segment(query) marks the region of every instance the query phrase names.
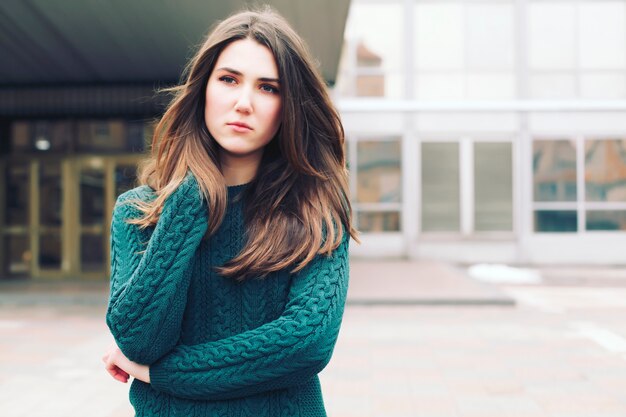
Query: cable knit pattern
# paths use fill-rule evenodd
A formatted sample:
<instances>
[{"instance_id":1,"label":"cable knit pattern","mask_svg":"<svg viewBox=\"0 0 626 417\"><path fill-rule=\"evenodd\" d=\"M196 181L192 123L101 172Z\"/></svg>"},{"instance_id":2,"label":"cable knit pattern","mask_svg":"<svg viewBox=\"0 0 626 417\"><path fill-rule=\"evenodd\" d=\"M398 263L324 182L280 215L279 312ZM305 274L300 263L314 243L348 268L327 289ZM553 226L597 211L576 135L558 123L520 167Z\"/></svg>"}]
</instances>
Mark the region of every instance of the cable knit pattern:
<instances>
[{"instance_id":1,"label":"cable knit pattern","mask_svg":"<svg viewBox=\"0 0 626 417\"><path fill-rule=\"evenodd\" d=\"M151 385L134 379L131 386L130 399L138 416L198 416L311 417L326 416L318 375L330 360L341 324L348 284L348 235L330 256L319 255L300 272L292 275L287 269L271 274L263 280L251 279L240 283L216 273L214 267L222 265L237 254L244 244L243 202L235 198L247 185L228 187L229 201L225 218L219 229L208 240L202 240L208 222L206 205L201 201L197 181L189 173L183 183L166 202L157 226L142 231L124 221L140 214L125 201L131 198L149 199L154 197L149 187L139 187L120 195L114 209L111 239L112 261L111 293L106 320L121 350L132 360L150 365Z\"/></svg>"}]
</instances>

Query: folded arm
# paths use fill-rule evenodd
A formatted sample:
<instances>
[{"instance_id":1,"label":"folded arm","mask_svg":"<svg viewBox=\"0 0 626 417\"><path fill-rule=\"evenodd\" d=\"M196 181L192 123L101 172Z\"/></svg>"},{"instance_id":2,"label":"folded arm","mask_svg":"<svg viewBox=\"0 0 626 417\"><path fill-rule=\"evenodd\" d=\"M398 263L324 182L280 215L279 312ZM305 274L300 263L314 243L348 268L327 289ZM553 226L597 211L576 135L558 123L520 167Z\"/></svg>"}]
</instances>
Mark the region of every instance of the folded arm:
<instances>
[{"instance_id":1,"label":"folded arm","mask_svg":"<svg viewBox=\"0 0 626 417\"><path fill-rule=\"evenodd\" d=\"M348 254L348 239L346 238L330 257L319 255L293 278L285 311L280 317L257 328L221 340L189 346L180 345L150 366L150 378L152 387L175 396L199 400L221 400L254 395L262 392L294 386L304 383L323 369L329 361L337 339L344 309L349 277Z\"/></svg>"},{"instance_id":2,"label":"folded arm","mask_svg":"<svg viewBox=\"0 0 626 417\"><path fill-rule=\"evenodd\" d=\"M150 364L175 346L179 338L181 322L185 307L194 255L208 226L206 212L193 175L188 174L176 191L166 200L162 212L146 247L142 242L148 234L139 230L137 225L125 223L126 219L137 217L140 212L126 201L137 196L132 190L119 196L113 213L111 228L111 291L105 320L121 351L132 361L144 364Z\"/></svg>"}]
</instances>

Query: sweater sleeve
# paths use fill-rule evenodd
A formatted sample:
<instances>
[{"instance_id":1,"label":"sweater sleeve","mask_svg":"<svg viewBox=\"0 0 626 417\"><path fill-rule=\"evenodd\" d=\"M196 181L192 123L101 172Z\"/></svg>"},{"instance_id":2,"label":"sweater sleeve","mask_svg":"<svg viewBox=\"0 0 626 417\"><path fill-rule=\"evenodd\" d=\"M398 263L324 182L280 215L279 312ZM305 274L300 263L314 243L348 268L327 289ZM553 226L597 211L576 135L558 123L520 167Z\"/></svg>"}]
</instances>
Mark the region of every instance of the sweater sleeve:
<instances>
[{"instance_id":1,"label":"sweater sleeve","mask_svg":"<svg viewBox=\"0 0 626 417\"><path fill-rule=\"evenodd\" d=\"M330 256L318 255L302 270L293 276L285 310L279 318L248 331L220 340L190 346L180 345L151 365L150 370L151 385L156 389L178 397L199 400L222 400L250 396L267 391L290 387L302 384L321 371L329 362L338 336L345 304L349 279L348 244L348 233L346 237Z\"/></svg>"},{"instance_id":2,"label":"sweater sleeve","mask_svg":"<svg viewBox=\"0 0 626 417\"><path fill-rule=\"evenodd\" d=\"M120 350L131 360L139 363L150 364L174 347L178 341L186 301L194 255L208 226L206 211L193 174L188 174L181 184L165 202L160 217L151 234L140 231L137 225L125 223L128 218L136 218L140 211L126 202L131 198L137 198L137 191L132 190L119 196L113 212L111 227L111 285L106 317L106 322ZM149 237L147 246L141 242Z\"/></svg>"}]
</instances>

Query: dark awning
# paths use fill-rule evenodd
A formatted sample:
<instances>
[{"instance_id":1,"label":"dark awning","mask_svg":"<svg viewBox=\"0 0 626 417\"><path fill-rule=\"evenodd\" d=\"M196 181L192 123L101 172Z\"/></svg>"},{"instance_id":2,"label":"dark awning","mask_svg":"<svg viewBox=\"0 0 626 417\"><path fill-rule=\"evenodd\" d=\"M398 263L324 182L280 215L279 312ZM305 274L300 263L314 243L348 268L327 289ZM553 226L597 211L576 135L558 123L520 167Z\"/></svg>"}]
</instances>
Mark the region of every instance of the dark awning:
<instances>
[{"instance_id":1,"label":"dark awning","mask_svg":"<svg viewBox=\"0 0 626 417\"><path fill-rule=\"evenodd\" d=\"M148 84L156 81L177 82L185 63L213 23L239 9L248 2L231 0L118 0L96 1L74 0L53 1L45 0L8 0L0 2L0 88L23 86L65 84ZM335 81L350 0L274 0L267 2L285 16L309 44L315 57L319 60L324 77L331 85Z\"/></svg>"}]
</instances>

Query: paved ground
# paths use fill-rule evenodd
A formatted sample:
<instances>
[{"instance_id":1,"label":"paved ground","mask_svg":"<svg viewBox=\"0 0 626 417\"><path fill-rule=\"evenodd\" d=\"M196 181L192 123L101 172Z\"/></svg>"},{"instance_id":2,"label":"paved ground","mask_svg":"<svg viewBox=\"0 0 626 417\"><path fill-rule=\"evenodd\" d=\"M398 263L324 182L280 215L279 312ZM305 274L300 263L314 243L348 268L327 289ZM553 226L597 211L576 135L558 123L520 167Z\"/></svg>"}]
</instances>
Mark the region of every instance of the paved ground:
<instances>
[{"instance_id":1,"label":"paved ground","mask_svg":"<svg viewBox=\"0 0 626 417\"><path fill-rule=\"evenodd\" d=\"M329 417L398 417L403 416L454 417L619 417L626 417L626 280L626 273L594 269L547 271L547 281L536 285L483 284L466 277L461 269L434 263L406 263L382 264L354 263L352 267L350 297L337 347L330 365L320 374ZM127 398L128 385L113 381L103 369L99 358L111 339L103 322L105 286L97 284L52 286L45 284L0 284L0 415L4 417L73 416L129 417L133 414Z\"/></svg>"}]
</instances>

